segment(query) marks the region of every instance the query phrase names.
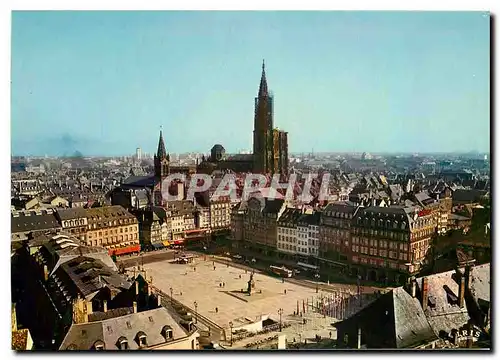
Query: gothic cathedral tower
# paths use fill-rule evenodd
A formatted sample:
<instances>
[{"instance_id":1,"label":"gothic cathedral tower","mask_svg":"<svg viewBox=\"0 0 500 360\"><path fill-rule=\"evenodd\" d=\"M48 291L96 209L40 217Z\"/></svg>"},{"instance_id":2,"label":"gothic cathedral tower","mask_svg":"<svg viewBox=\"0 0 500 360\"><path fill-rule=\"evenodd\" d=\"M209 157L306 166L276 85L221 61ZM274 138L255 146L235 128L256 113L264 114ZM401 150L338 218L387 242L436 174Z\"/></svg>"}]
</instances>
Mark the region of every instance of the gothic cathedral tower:
<instances>
[{"instance_id":1,"label":"gothic cathedral tower","mask_svg":"<svg viewBox=\"0 0 500 360\"><path fill-rule=\"evenodd\" d=\"M265 65L263 60L262 67L262 72L258 95L255 99L254 126L253 148L254 166L254 173L269 173L274 171L272 166L273 158L273 97L269 94L265 70Z\"/></svg>"}]
</instances>

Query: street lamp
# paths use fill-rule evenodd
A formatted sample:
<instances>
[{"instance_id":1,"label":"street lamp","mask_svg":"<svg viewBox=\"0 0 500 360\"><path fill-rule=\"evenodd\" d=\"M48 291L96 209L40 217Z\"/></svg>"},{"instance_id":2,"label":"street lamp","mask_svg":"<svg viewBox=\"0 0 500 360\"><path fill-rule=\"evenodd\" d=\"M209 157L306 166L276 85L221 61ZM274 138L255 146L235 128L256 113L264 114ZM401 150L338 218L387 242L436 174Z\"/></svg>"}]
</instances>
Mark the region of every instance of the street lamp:
<instances>
[{"instance_id":1,"label":"street lamp","mask_svg":"<svg viewBox=\"0 0 500 360\"><path fill-rule=\"evenodd\" d=\"M319 289L319 285L318 283L320 276L317 272L315 275L315 277L317 282L316 283L316 293L318 293Z\"/></svg>"},{"instance_id":2,"label":"street lamp","mask_svg":"<svg viewBox=\"0 0 500 360\"><path fill-rule=\"evenodd\" d=\"M195 323L197 323L197 308L198 304L197 301L194 301L195 313Z\"/></svg>"},{"instance_id":3,"label":"street lamp","mask_svg":"<svg viewBox=\"0 0 500 360\"><path fill-rule=\"evenodd\" d=\"M170 288L169 291L170 289L171 304L172 306L173 304L173 289L171 286Z\"/></svg>"},{"instance_id":4,"label":"street lamp","mask_svg":"<svg viewBox=\"0 0 500 360\"><path fill-rule=\"evenodd\" d=\"M230 321L229 323L231 335L230 340L230 346L234 345L233 344L233 330L232 332L233 326L233 322Z\"/></svg>"},{"instance_id":5,"label":"street lamp","mask_svg":"<svg viewBox=\"0 0 500 360\"><path fill-rule=\"evenodd\" d=\"M279 329L280 333L282 330L282 318L283 310L281 307L278 311L279 316L280 316Z\"/></svg>"}]
</instances>

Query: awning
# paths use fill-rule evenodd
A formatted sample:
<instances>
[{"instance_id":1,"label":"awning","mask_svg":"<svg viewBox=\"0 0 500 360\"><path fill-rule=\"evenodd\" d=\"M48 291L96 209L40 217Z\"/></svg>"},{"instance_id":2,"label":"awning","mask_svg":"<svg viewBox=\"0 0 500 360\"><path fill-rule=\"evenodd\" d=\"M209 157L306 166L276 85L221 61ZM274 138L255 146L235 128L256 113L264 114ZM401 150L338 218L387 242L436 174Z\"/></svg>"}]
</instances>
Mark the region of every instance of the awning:
<instances>
[{"instance_id":1,"label":"awning","mask_svg":"<svg viewBox=\"0 0 500 360\"><path fill-rule=\"evenodd\" d=\"M185 232L186 234L199 233L203 233L207 231L207 229L194 229L190 230L186 230Z\"/></svg>"},{"instance_id":2,"label":"awning","mask_svg":"<svg viewBox=\"0 0 500 360\"><path fill-rule=\"evenodd\" d=\"M170 246L170 243L167 241L163 241L163 245L166 247Z\"/></svg>"},{"instance_id":3,"label":"awning","mask_svg":"<svg viewBox=\"0 0 500 360\"><path fill-rule=\"evenodd\" d=\"M140 245L133 245L135 246L131 246L114 249L113 250L109 250L109 254L112 255L120 255L137 252L140 252L141 248Z\"/></svg>"},{"instance_id":4,"label":"awning","mask_svg":"<svg viewBox=\"0 0 500 360\"><path fill-rule=\"evenodd\" d=\"M180 239L182 240L175 240L174 243L175 245L182 244L184 241L184 239Z\"/></svg>"},{"instance_id":5,"label":"awning","mask_svg":"<svg viewBox=\"0 0 500 360\"><path fill-rule=\"evenodd\" d=\"M153 248L158 249L162 248L165 246L161 243L153 243L152 246Z\"/></svg>"}]
</instances>

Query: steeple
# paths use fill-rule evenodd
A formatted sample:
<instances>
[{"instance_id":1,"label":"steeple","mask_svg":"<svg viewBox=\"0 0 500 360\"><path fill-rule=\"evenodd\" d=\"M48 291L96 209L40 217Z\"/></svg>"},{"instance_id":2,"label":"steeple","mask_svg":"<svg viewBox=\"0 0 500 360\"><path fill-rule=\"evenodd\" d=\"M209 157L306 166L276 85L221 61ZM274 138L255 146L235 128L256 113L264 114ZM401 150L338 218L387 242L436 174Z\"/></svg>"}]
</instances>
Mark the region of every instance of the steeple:
<instances>
[{"instance_id":1,"label":"steeple","mask_svg":"<svg viewBox=\"0 0 500 360\"><path fill-rule=\"evenodd\" d=\"M268 89L265 71L265 63L263 58L262 67L262 72L260 84L259 88L259 92L258 97L260 98L269 96L268 95Z\"/></svg>"},{"instance_id":2,"label":"steeple","mask_svg":"<svg viewBox=\"0 0 500 360\"><path fill-rule=\"evenodd\" d=\"M170 156L166 151L163 137L161 129L160 134L157 152L154 156L154 160L155 176L160 177L158 178L163 178L169 175L170 171L169 170Z\"/></svg>"},{"instance_id":3,"label":"steeple","mask_svg":"<svg viewBox=\"0 0 500 360\"><path fill-rule=\"evenodd\" d=\"M162 160L166 158L167 156L166 150L162 134L162 131L160 127L160 134L157 152L157 158L160 160Z\"/></svg>"}]
</instances>

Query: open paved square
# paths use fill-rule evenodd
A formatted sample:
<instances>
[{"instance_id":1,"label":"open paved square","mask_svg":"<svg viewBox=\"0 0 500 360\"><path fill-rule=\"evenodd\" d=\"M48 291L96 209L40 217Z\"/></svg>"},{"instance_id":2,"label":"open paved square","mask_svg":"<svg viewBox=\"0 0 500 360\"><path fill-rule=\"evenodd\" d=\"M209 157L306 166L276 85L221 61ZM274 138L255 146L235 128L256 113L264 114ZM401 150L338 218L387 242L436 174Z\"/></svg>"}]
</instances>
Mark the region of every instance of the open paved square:
<instances>
[{"instance_id":1,"label":"open paved square","mask_svg":"<svg viewBox=\"0 0 500 360\"><path fill-rule=\"evenodd\" d=\"M314 289L288 283L283 283L280 279L261 274L254 274L255 288L255 294L250 296L236 292L247 289L247 284L251 272L225 265L201 257L196 259L190 264L178 264L167 261L157 262L144 265L148 278L152 276L154 285L169 295L171 287L174 298L192 309L196 300L198 312L223 328L229 328L229 322L233 322L235 328L242 323L242 319L246 318L252 322L262 315L268 315L275 321L279 320L278 309L283 308L282 318L284 322L297 308L297 302L299 302L299 311L302 311L303 302L319 296Z\"/></svg>"}]
</instances>

